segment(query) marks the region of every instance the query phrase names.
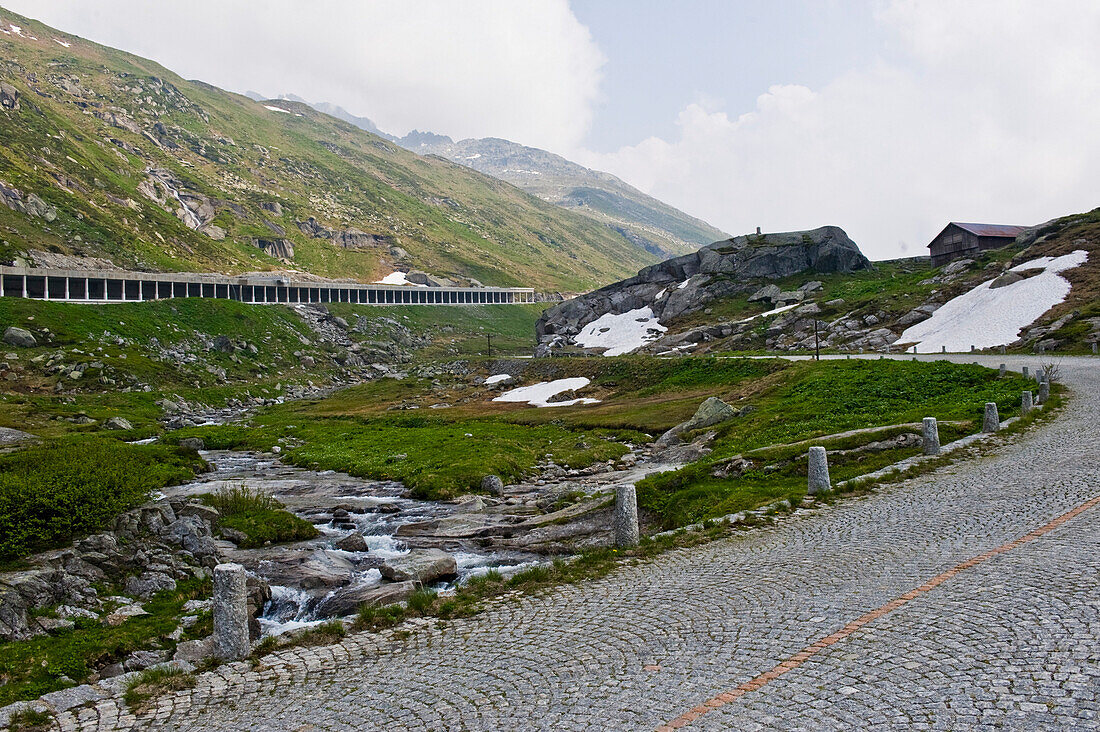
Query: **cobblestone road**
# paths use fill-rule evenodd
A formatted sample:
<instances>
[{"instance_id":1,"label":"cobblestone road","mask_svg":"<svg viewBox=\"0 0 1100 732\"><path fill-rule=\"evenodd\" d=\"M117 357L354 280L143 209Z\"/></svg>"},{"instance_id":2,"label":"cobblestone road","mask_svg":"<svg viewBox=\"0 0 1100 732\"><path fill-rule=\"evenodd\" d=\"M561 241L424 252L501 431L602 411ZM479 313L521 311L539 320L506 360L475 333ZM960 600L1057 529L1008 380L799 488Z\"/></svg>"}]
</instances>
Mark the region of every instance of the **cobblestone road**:
<instances>
[{"instance_id":1,"label":"cobblestone road","mask_svg":"<svg viewBox=\"0 0 1100 732\"><path fill-rule=\"evenodd\" d=\"M406 639L360 634L333 648L284 651L264 670L235 664L201 677L195 689L162 699L154 714L137 722L109 701L64 718L66 726L223 730L404 729L654 729L673 721L690 729L1068 729L1100 729L1100 506L1091 507L1045 533L964 569L864 625L768 683L736 697L726 693L795 657L809 646L974 557L1012 542L1100 495L1100 360L1067 359L1061 368L1077 395L1061 417L981 459L962 464L825 509L796 515L771 528L662 556L591 583L506 603L470 620L425 626ZM718 696L709 712L690 721L680 715Z\"/></svg>"}]
</instances>

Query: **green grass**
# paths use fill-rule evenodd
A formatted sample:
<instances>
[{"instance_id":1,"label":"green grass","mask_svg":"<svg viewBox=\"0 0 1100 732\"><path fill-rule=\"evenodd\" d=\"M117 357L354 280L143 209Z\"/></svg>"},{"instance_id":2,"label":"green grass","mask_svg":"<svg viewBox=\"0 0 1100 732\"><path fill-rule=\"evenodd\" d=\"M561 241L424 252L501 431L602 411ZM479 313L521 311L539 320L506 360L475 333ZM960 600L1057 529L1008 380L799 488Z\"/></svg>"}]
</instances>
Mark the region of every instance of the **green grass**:
<instances>
[{"instance_id":1,"label":"green grass","mask_svg":"<svg viewBox=\"0 0 1100 732\"><path fill-rule=\"evenodd\" d=\"M121 660L133 651L157 646L176 628L183 604L188 600L209 597L211 590L210 580L191 580L179 581L176 590L160 592L142 606L150 615L131 617L115 628L89 619L77 619L75 629L60 631L54 634L0 644L0 695L0 706L23 700L29 700L67 686L62 677L67 677L78 683L84 682L93 670Z\"/></svg>"},{"instance_id":2,"label":"green grass","mask_svg":"<svg viewBox=\"0 0 1100 732\"><path fill-rule=\"evenodd\" d=\"M219 526L236 530L246 534L247 540L238 544L242 548L254 548L271 544L299 541L315 538L318 534L317 529L307 521L283 509L282 504L272 497L259 491L252 491L247 486L224 489L216 493L202 495L203 501L221 513L218 522Z\"/></svg>"},{"instance_id":3,"label":"green grass","mask_svg":"<svg viewBox=\"0 0 1100 732\"><path fill-rule=\"evenodd\" d=\"M639 506L668 528L757 507L786 497L796 503L805 492L805 445L748 456L750 450L856 429L921 421L924 416L936 416L941 422L941 437L945 442L977 429L985 402L996 401L1003 419L1018 412L1019 393L1030 386L1021 376L998 379L995 371L972 365L943 362L873 361L856 360L794 363L785 381L753 402L756 410L721 427L709 456L678 471L654 475L638 483ZM871 472L916 453L915 449L830 457L830 468L834 483ZM754 469L735 479L713 477L715 464L736 454L745 454L754 461ZM847 449L859 443L882 439L882 435L853 437L825 445L831 449ZM944 423L957 420L966 423L961 429ZM779 470L763 471L765 465L779 463Z\"/></svg>"},{"instance_id":4,"label":"green grass","mask_svg":"<svg viewBox=\"0 0 1100 732\"><path fill-rule=\"evenodd\" d=\"M12 559L37 551L62 546L75 537L101 529L119 513L142 504L153 490L189 480L203 463L194 453L166 445L131 445L106 437L82 435L60 438L10 454L0 456L0 559Z\"/></svg>"},{"instance_id":5,"label":"green grass","mask_svg":"<svg viewBox=\"0 0 1100 732\"><path fill-rule=\"evenodd\" d=\"M49 713L33 709L24 709L13 714L9 720L8 725L10 732L44 732L52 727L53 722L53 718Z\"/></svg>"},{"instance_id":6,"label":"green grass","mask_svg":"<svg viewBox=\"0 0 1100 732\"><path fill-rule=\"evenodd\" d=\"M523 426L491 420L467 420L451 421L435 416L391 416L369 419L333 417L320 418L294 413L305 405L297 405L297 409L273 410L255 420L257 427L227 426L181 430L172 434L173 441L186 436L201 436L210 449L269 449L280 438L288 438L297 444L284 450L282 459L299 466L324 470L334 470L372 479L401 481L419 498L440 499L478 490L485 474L498 474L506 481L519 479L548 453L560 464L576 468L619 457L628 450L623 444L609 440L619 434L602 431L573 431L557 425Z\"/></svg>"},{"instance_id":7,"label":"green grass","mask_svg":"<svg viewBox=\"0 0 1100 732\"><path fill-rule=\"evenodd\" d=\"M124 701L129 708L136 713L140 713L148 709L151 702L157 697L171 691L176 691L195 687L195 677L191 674L178 669L159 668L145 670L128 684L124 696Z\"/></svg>"}]
</instances>

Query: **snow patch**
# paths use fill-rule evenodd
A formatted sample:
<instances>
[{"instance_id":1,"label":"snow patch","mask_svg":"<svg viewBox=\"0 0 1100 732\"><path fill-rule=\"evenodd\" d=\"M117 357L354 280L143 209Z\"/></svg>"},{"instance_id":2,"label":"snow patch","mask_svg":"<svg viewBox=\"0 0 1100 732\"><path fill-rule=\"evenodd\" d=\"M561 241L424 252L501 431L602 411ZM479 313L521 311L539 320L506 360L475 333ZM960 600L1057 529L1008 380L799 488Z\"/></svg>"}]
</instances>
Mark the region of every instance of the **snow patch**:
<instances>
[{"instance_id":1,"label":"snow patch","mask_svg":"<svg viewBox=\"0 0 1100 732\"><path fill-rule=\"evenodd\" d=\"M754 315L748 318L743 319L736 322L748 322L758 318L767 317L791 310L802 304L803 303L796 303L790 305L784 306L768 311Z\"/></svg>"},{"instance_id":2,"label":"snow patch","mask_svg":"<svg viewBox=\"0 0 1100 732\"><path fill-rule=\"evenodd\" d=\"M992 280L985 282L944 304L929 318L909 328L901 334L896 343L916 343L917 352L968 351L970 347L985 348L1009 344L1017 340L1022 329L1034 322L1050 309L1065 300L1071 289L1071 284L1058 273L1081 265L1089 259L1086 250L1078 250L1060 257L1042 257L1013 267L1011 271L1042 269L1041 273L1007 286L991 289Z\"/></svg>"},{"instance_id":3,"label":"snow patch","mask_svg":"<svg viewBox=\"0 0 1100 732\"><path fill-rule=\"evenodd\" d=\"M599 399L583 398L550 403L549 399L560 393L583 388L589 384L590 380L584 377L574 377L545 382L541 382L528 386L515 388L493 399L494 402L505 402L520 403L525 402L532 406L539 407L552 407L569 406L577 404L592 404L599 403Z\"/></svg>"},{"instance_id":4,"label":"snow patch","mask_svg":"<svg viewBox=\"0 0 1100 732\"><path fill-rule=\"evenodd\" d=\"M677 287L678 290L681 290L688 286L689 282L690 282L691 278L688 278L688 279L679 284Z\"/></svg>"},{"instance_id":5,"label":"snow patch","mask_svg":"<svg viewBox=\"0 0 1100 732\"><path fill-rule=\"evenodd\" d=\"M66 48L72 47L70 43L69 43L56 38L52 39L60 45Z\"/></svg>"},{"instance_id":6,"label":"snow patch","mask_svg":"<svg viewBox=\"0 0 1100 732\"><path fill-rule=\"evenodd\" d=\"M377 284L394 285L409 286L424 287L427 285L422 285L411 282L406 278L406 273L398 271L395 271L379 280L374 283Z\"/></svg>"},{"instance_id":7,"label":"snow patch","mask_svg":"<svg viewBox=\"0 0 1100 732\"><path fill-rule=\"evenodd\" d=\"M270 105L263 105L265 109L271 110L272 111L279 112L287 114L292 114L289 110L276 106Z\"/></svg>"},{"instance_id":8,"label":"snow patch","mask_svg":"<svg viewBox=\"0 0 1100 732\"><path fill-rule=\"evenodd\" d=\"M21 31L21 27L13 24L11 24L10 27L12 32L13 32L17 35L22 35Z\"/></svg>"},{"instance_id":9,"label":"snow patch","mask_svg":"<svg viewBox=\"0 0 1100 732\"><path fill-rule=\"evenodd\" d=\"M664 297L667 292L667 288L665 288L658 292L654 299L655 302L660 300Z\"/></svg>"},{"instance_id":10,"label":"snow patch","mask_svg":"<svg viewBox=\"0 0 1100 732\"><path fill-rule=\"evenodd\" d=\"M650 307L643 307L617 315L608 313L585 326L580 334L574 338L574 342L584 348L605 348L603 356L615 356L631 352L660 337L668 328L660 324Z\"/></svg>"},{"instance_id":11,"label":"snow patch","mask_svg":"<svg viewBox=\"0 0 1100 732\"><path fill-rule=\"evenodd\" d=\"M489 385L495 384L511 380L511 375L507 374L497 374L489 376L485 379L484 384Z\"/></svg>"}]
</instances>

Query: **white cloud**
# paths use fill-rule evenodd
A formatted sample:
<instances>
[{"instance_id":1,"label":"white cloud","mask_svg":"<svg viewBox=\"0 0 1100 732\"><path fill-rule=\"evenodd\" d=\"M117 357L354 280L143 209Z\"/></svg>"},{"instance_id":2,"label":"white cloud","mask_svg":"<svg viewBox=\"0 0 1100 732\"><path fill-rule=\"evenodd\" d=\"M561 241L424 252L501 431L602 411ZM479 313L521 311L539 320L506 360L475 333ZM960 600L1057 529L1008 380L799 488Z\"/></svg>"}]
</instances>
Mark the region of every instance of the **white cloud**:
<instances>
[{"instance_id":1,"label":"white cloud","mask_svg":"<svg viewBox=\"0 0 1100 732\"><path fill-rule=\"evenodd\" d=\"M760 227L774 231L833 224L842 225L872 258L922 254L927 241L950 219L1026 224L1100 205L1100 46L1100 4L1090 0L973 0L895 0L880 6L876 19L894 44L895 56L843 75L817 91L795 85L776 85L759 97L754 110L736 117L691 104L678 115L678 140L652 138L609 154L575 151L582 163L614 173L662 199L736 234Z\"/></svg>"},{"instance_id":2,"label":"white cloud","mask_svg":"<svg viewBox=\"0 0 1100 732\"><path fill-rule=\"evenodd\" d=\"M8 0L4 6L64 30L159 61L177 73L238 91L253 89L272 96L289 92L314 101L332 101L361 116L371 117L380 128L400 135L415 127L459 137L499 136L550 149L570 149L584 137L590 123L604 59L585 26L576 19L565 0L535 0L520 3L509 0L425 0L414 5L403 2L260 0L188 0L184 2L151 2L144 0Z\"/></svg>"}]
</instances>

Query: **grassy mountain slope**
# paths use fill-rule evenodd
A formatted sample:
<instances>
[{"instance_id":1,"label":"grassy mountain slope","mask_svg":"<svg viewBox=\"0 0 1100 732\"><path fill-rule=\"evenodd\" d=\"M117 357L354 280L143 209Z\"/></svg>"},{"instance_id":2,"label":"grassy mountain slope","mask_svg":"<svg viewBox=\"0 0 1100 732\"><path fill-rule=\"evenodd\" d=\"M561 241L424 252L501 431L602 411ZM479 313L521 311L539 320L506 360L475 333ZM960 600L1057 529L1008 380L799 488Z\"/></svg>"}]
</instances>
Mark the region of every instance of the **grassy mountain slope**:
<instances>
[{"instance_id":1,"label":"grassy mountain slope","mask_svg":"<svg viewBox=\"0 0 1100 732\"><path fill-rule=\"evenodd\" d=\"M543 289L583 290L622 277L657 258L606 225L556 207L499 180L438 158L419 157L392 143L298 103L283 101L262 103L198 82L185 80L153 62L69 35L0 9L0 80L5 90L0 111L0 204L0 260L10 261L33 250L108 258L121 267L157 270L240 271L287 269L369 281L396 268L416 268L452 278L474 278L492 285L527 285ZM303 232L297 222L318 221Z\"/></svg>"},{"instance_id":2,"label":"grassy mountain slope","mask_svg":"<svg viewBox=\"0 0 1100 732\"><path fill-rule=\"evenodd\" d=\"M446 137L415 132L397 141L412 151L422 154L434 154L506 181L548 202L581 213L613 228L655 255L666 257L687 253L712 242L727 238L727 234L636 189L613 175L581 166L553 153L497 138L468 139L455 142Z\"/></svg>"}]
</instances>

